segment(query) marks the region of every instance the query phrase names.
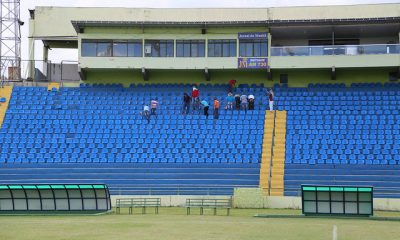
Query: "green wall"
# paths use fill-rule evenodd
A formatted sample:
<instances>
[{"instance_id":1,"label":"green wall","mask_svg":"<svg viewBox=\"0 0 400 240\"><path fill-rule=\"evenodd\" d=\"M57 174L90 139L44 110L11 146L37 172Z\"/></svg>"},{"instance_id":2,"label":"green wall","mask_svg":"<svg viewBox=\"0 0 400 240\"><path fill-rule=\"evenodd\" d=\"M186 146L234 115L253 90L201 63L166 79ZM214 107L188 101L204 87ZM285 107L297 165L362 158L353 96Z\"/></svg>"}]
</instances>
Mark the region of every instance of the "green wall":
<instances>
[{"instance_id":1,"label":"green wall","mask_svg":"<svg viewBox=\"0 0 400 240\"><path fill-rule=\"evenodd\" d=\"M349 86L352 83L382 82L380 83L388 82L389 77L389 73L396 70L392 68L358 68L356 69L336 69L336 80L331 80L331 69L295 69L287 69L273 70L272 73L274 82L279 82L280 74L288 74L289 80L288 87L304 87L311 83L344 83Z\"/></svg>"},{"instance_id":2,"label":"green wall","mask_svg":"<svg viewBox=\"0 0 400 240\"><path fill-rule=\"evenodd\" d=\"M210 70L211 77L211 81L206 81L204 77L204 70L150 70L149 73L150 78L149 81L144 81L140 70L95 70L91 69L87 71L87 80L83 82L92 83L123 83L126 87L133 83L137 84L142 83L154 84L159 83L178 83L191 84L195 83L198 84L202 83L221 84L227 84L230 79L237 79L238 84L245 83L256 83L258 84L263 83L268 86L273 86L272 82L267 80L267 74L265 70L242 71L236 70Z\"/></svg>"},{"instance_id":3,"label":"green wall","mask_svg":"<svg viewBox=\"0 0 400 240\"><path fill-rule=\"evenodd\" d=\"M304 87L311 83L344 83L348 85L352 83L377 82L383 83L388 81L389 72L395 71L395 69L389 68L370 68L366 69L337 69L336 74L337 80L331 80L331 69L324 70L318 69L281 69L272 71L273 81L268 81L266 70L210 70L211 77L211 81L206 81L202 70L150 70L149 73L150 78L149 81L144 81L141 74L140 70L134 70L122 69L118 70L94 69L87 70L87 83L123 83L126 87L133 83L135 84L142 83L156 84L161 83L186 83L190 84L195 83L227 84L230 79L236 79L239 83L258 84L262 83L266 86L272 86L276 83L279 83L280 74L288 74L289 78L289 87Z\"/></svg>"}]
</instances>

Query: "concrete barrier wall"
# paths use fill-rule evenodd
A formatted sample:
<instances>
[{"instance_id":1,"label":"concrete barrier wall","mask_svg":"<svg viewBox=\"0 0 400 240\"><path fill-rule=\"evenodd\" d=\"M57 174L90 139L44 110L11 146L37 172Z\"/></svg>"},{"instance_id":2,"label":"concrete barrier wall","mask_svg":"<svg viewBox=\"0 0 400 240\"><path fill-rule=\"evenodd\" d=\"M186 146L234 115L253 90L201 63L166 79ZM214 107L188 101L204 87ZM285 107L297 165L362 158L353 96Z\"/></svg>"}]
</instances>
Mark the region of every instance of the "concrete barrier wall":
<instances>
[{"instance_id":1,"label":"concrete barrier wall","mask_svg":"<svg viewBox=\"0 0 400 240\"><path fill-rule=\"evenodd\" d=\"M234 191L233 202L235 208L276 208L280 209L284 208L293 209L301 209L301 198L297 197L290 197L268 196L264 196L261 189L257 188L236 188Z\"/></svg>"},{"instance_id":2,"label":"concrete barrier wall","mask_svg":"<svg viewBox=\"0 0 400 240\"><path fill-rule=\"evenodd\" d=\"M136 196L122 195L113 195L112 197L111 195L112 206L115 207L116 203L116 199L125 198L142 198L140 197L147 198L153 198L151 197L157 198L161 198L161 206L166 207L181 207L185 206L186 200L190 198L192 199L194 198L199 199L203 198L212 199L218 198L216 199L229 199L232 197L230 196L212 196L182 195L176 195L160 196L156 196L148 195L140 196L134 195Z\"/></svg>"},{"instance_id":3,"label":"concrete barrier wall","mask_svg":"<svg viewBox=\"0 0 400 240\"><path fill-rule=\"evenodd\" d=\"M400 211L400 199L384 198L376 198L373 200L374 210L395 211Z\"/></svg>"},{"instance_id":4,"label":"concrete barrier wall","mask_svg":"<svg viewBox=\"0 0 400 240\"><path fill-rule=\"evenodd\" d=\"M276 196L264 196L261 189L255 188L237 188L234 192L233 200L234 204L234 207L241 208L275 208L280 209L284 208L293 209L302 209L301 197L292 197L284 196L280 197ZM393 211L400 211L400 199L386 198L375 198L373 201L374 206L374 210Z\"/></svg>"},{"instance_id":5,"label":"concrete barrier wall","mask_svg":"<svg viewBox=\"0 0 400 240\"><path fill-rule=\"evenodd\" d=\"M301 201L301 197L275 196L264 196L261 189L257 188L238 188L234 190L234 195L232 198L234 208L260 208L283 209L301 209L302 205ZM149 195L141 196L114 195L110 197L114 208L117 198L121 198L142 197L146 198L153 197L161 197L161 205L165 207L185 207L186 199L191 198L204 198L211 199L209 198L228 199L232 196L211 196L181 195L159 196L153 196ZM400 199L378 198L374 198L374 210L393 211L400 211Z\"/></svg>"}]
</instances>

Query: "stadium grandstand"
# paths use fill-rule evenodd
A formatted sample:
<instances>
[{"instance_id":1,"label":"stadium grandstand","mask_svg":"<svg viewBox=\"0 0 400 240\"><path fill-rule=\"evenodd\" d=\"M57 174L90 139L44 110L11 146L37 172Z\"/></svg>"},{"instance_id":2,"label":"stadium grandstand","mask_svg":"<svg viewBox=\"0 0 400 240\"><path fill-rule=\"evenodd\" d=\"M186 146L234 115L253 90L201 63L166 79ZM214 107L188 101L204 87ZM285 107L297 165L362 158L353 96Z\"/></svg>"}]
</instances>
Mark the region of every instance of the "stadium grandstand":
<instances>
[{"instance_id":1,"label":"stadium grandstand","mask_svg":"<svg viewBox=\"0 0 400 240\"><path fill-rule=\"evenodd\" d=\"M204 195L231 196L237 188L260 190L266 196L278 196L282 199L301 196L301 184L328 185L373 186L375 198L400 198L400 81L400 4L373 5L223 9L164 9L39 7L30 11L29 30L29 61L22 73L26 74L24 81L15 83L5 81L0 91L0 184L107 184L112 195ZM228 83L232 78L238 82L233 94L255 96L255 110L226 110ZM189 114L182 114L183 93L190 94L194 85L200 90L200 100L210 103L210 117L205 117L200 110L191 109ZM69 68L60 66L61 72L48 59L48 50L58 48L78 49L79 57L78 63L68 62ZM139 113L156 97L159 104L156 115L151 115L149 124ZM42 41L44 56L39 65L34 57L36 41ZM213 117L213 101L215 97L220 100L219 119ZM268 111L269 88L274 90L274 111Z\"/></svg>"}]
</instances>

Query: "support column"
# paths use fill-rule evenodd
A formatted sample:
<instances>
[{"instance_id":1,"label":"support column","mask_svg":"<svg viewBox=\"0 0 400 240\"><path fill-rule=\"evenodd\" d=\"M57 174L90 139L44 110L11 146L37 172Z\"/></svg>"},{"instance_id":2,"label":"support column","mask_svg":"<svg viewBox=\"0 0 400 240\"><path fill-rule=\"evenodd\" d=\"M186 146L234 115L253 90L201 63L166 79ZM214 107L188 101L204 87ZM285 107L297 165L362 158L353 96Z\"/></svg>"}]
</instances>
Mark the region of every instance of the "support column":
<instances>
[{"instance_id":1,"label":"support column","mask_svg":"<svg viewBox=\"0 0 400 240\"><path fill-rule=\"evenodd\" d=\"M43 58L44 62L48 62L48 55L49 47L45 45L43 47Z\"/></svg>"},{"instance_id":2,"label":"support column","mask_svg":"<svg viewBox=\"0 0 400 240\"><path fill-rule=\"evenodd\" d=\"M268 60L267 64L268 64L267 72L267 76L268 80L273 81L271 68L270 68L271 52L272 36L270 32L270 29L268 29L268 44L267 48L268 54Z\"/></svg>"},{"instance_id":3,"label":"support column","mask_svg":"<svg viewBox=\"0 0 400 240\"><path fill-rule=\"evenodd\" d=\"M34 29L34 20L31 19L29 22L29 34L28 41L29 47L28 45L29 53L29 59L27 66L28 76L26 77L34 79L35 69L35 65L34 61L35 57L35 41L33 37Z\"/></svg>"}]
</instances>

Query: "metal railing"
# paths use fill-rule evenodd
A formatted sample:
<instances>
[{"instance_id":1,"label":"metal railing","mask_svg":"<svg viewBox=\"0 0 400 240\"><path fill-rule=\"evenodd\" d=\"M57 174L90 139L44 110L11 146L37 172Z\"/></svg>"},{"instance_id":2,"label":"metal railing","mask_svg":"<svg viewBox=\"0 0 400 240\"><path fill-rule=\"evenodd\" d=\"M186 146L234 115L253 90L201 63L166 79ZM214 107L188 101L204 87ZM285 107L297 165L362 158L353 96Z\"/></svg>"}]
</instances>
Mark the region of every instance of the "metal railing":
<instances>
[{"instance_id":1,"label":"metal railing","mask_svg":"<svg viewBox=\"0 0 400 240\"><path fill-rule=\"evenodd\" d=\"M52 70L51 67L51 62L49 61L37 60L21 60L21 70L20 68L21 73L19 81L44 82L46 82L51 80L51 74Z\"/></svg>"},{"instance_id":2,"label":"metal railing","mask_svg":"<svg viewBox=\"0 0 400 240\"><path fill-rule=\"evenodd\" d=\"M366 44L364 45L335 45L313 46L289 46L275 47L271 47L271 56L320 56L343 55L358 55L381 54L400 54L400 44Z\"/></svg>"},{"instance_id":3,"label":"metal railing","mask_svg":"<svg viewBox=\"0 0 400 240\"><path fill-rule=\"evenodd\" d=\"M270 196L271 195L272 177L273 158L274 152L274 142L275 138L276 120L276 110L274 110L274 117L273 130L272 134L271 149L270 165L269 167L268 184L268 196Z\"/></svg>"},{"instance_id":4,"label":"metal railing","mask_svg":"<svg viewBox=\"0 0 400 240\"><path fill-rule=\"evenodd\" d=\"M183 185L167 184L169 185L151 186L139 186L129 185L122 187L114 187L110 184L109 186L111 194L116 195L140 195L142 196L147 195L151 196L152 195L207 195L211 196L218 195L233 195L233 188L241 188L245 187L247 188L251 187L258 188L258 185L242 185L224 186L220 186L216 185L212 186L208 185L204 186L203 185L197 186L187 186Z\"/></svg>"},{"instance_id":5,"label":"metal railing","mask_svg":"<svg viewBox=\"0 0 400 240\"><path fill-rule=\"evenodd\" d=\"M81 81L78 72L78 62L76 61L63 60L61 63L52 63L51 61L35 60L22 60L17 62L7 61L9 62L3 61L8 66L2 66L0 85L3 86L5 82L48 82L72 82Z\"/></svg>"},{"instance_id":6,"label":"metal railing","mask_svg":"<svg viewBox=\"0 0 400 240\"><path fill-rule=\"evenodd\" d=\"M21 62L20 60L16 60L11 58L3 57L0 64L1 64L0 79L0 87L4 86L6 82L10 82L19 81L21 77L21 73L20 68Z\"/></svg>"}]
</instances>

